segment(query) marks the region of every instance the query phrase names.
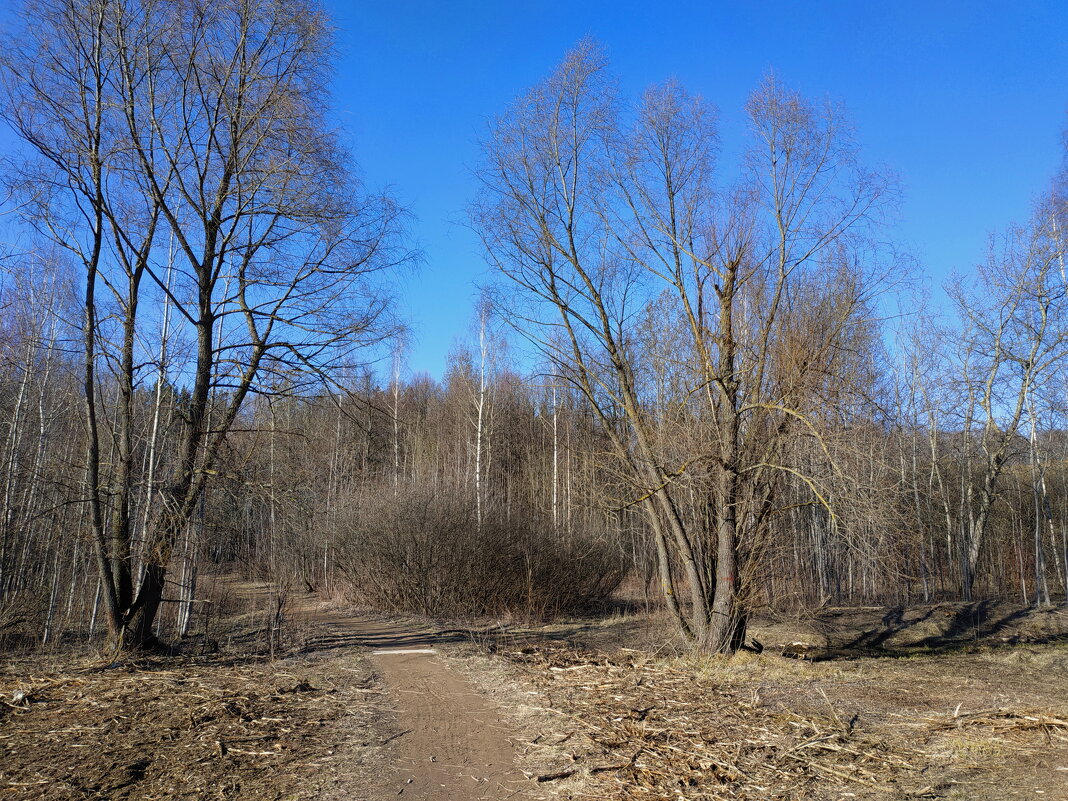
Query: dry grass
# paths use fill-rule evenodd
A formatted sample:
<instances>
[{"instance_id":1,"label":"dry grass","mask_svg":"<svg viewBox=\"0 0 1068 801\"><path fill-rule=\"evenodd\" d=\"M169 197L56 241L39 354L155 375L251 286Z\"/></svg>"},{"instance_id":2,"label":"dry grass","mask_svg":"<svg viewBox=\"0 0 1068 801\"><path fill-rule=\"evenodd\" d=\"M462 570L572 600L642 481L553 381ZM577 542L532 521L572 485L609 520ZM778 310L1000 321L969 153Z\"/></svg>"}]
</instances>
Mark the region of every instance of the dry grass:
<instances>
[{"instance_id":1,"label":"dry grass","mask_svg":"<svg viewBox=\"0 0 1068 801\"><path fill-rule=\"evenodd\" d=\"M833 611L833 638L817 639L812 630L826 626L820 621L781 622L757 633L767 647L763 654L741 653L731 659L693 657L680 648L669 625L656 616L638 614L605 620L565 621L538 628L513 627L476 641L464 656L474 681L512 712L516 729L528 733L518 744L523 768L568 799L640 798L875 799L943 798L982 801L1033 798L1068 799L1068 732L1057 721L1068 720L1068 631L1065 616L1030 612L990 605L986 636L962 644L948 634L930 647L910 639L908 648L882 649L873 644L882 633L938 613L953 628L955 618L943 614L941 605L909 610L864 609ZM814 660L781 656L796 639L815 644ZM841 642L861 642L856 653L841 653Z\"/></svg>"},{"instance_id":2,"label":"dry grass","mask_svg":"<svg viewBox=\"0 0 1068 801\"><path fill-rule=\"evenodd\" d=\"M933 729L959 729L974 727L981 727L991 732L1000 733L1016 733L1038 731L1043 735L1046 745L1050 745L1054 739L1068 744L1068 717L1048 709L1015 710L1003 709L990 709L964 714L956 714L949 720L929 719Z\"/></svg>"},{"instance_id":3,"label":"dry grass","mask_svg":"<svg viewBox=\"0 0 1068 801\"><path fill-rule=\"evenodd\" d=\"M617 648L610 653L529 638L497 648L496 656L468 652L464 660L476 681L512 711L517 727L529 734L518 746L523 768L567 799L599 799L791 799L955 799L1062 798L1068 772L1068 717L1051 707L1010 707L961 712L960 699L967 691L951 679L954 667L966 672L977 663L992 664L993 656L948 657L813 663L766 655L741 655L732 660L685 657L658 658L640 650ZM919 682L932 691L936 708L919 713L905 691Z\"/></svg>"},{"instance_id":4,"label":"dry grass","mask_svg":"<svg viewBox=\"0 0 1068 801\"><path fill-rule=\"evenodd\" d=\"M564 620L549 626L486 625L471 630L472 646L441 648L465 667L470 678L514 717L518 763L547 795L586 800L605 799L950 799L973 801L1068 797L1068 649L1062 641L1005 643L1003 629L969 648L816 662L779 657L778 649L726 659L692 657L679 650L659 618L628 614L605 620ZM267 589L249 585L238 592L220 585L217 620L198 637L231 652L99 668L53 653L0 668L0 796L21 799L338 799L365 798L376 773L387 768L393 723L388 701L346 632L336 631L302 599L284 633L291 657L270 661Z\"/></svg>"},{"instance_id":5,"label":"dry grass","mask_svg":"<svg viewBox=\"0 0 1068 801\"><path fill-rule=\"evenodd\" d=\"M558 718L554 733L538 735L559 753L538 777L544 781L566 781L562 788L570 797L586 799L784 799L823 798L828 791L852 792L854 797L883 797L910 782L923 789L909 754L857 729L852 720L842 717L828 701L824 714L803 714L766 705L757 692L745 693L714 680L715 669L696 670L679 660L659 661L634 653L627 659L543 644L502 655L539 693L545 704L543 711Z\"/></svg>"},{"instance_id":6,"label":"dry grass","mask_svg":"<svg viewBox=\"0 0 1068 801\"><path fill-rule=\"evenodd\" d=\"M352 653L325 660L241 661L219 656L155 659L101 669L81 662L43 664L30 660L8 664L0 675L0 793L4 798L55 801L74 799L318 799L340 786L346 788L376 770L382 740L380 688L363 658Z\"/></svg>"}]
</instances>

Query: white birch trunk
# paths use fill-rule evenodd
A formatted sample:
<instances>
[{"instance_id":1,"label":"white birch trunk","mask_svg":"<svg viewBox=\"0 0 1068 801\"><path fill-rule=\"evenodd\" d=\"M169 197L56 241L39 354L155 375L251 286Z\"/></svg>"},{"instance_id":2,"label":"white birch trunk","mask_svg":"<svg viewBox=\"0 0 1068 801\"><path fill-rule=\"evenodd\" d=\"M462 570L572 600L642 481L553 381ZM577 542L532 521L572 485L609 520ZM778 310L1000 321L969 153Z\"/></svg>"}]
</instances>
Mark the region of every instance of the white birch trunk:
<instances>
[{"instance_id":1,"label":"white birch trunk","mask_svg":"<svg viewBox=\"0 0 1068 801\"><path fill-rule=\"evenodd\" d=\"M483 522L483 494L482 469L483 435L486 399L487 357L486 327L485 312L483 312L480 324L479 336L480 350L480 369L479 390L476 403L477 416L476 431L475 464L475 472L476 522L478 530L481 531Z\"/></svg>"},{"instance_id":2,"label":"white birch trunk","mask_svg":"<svg viewBox=\"0 0 1068 801\"><path fill-rule=\"evenodd\" d=\"M559 411L557 401L557 389L554 384L552 391L553 414L552 419L553 443L552 482L552 517L554 532L559 530L559 506L558 502L559 466L559 452L558 423Z\"/></svg>"}]
</instances>

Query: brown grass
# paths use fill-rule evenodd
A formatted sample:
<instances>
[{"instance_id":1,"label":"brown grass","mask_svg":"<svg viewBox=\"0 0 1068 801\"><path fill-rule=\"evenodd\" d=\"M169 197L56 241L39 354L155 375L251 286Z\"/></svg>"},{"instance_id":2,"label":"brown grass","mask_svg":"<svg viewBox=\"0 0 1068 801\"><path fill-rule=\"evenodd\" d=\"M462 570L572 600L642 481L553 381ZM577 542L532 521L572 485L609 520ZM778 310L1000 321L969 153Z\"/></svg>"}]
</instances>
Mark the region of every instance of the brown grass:
<instances>
[{"instance_id":1,"label":"brown grass","mask_svg":"<svg viewBox=\"0 0 1068 801\"><path fill-rule=\"evenodd\" d=\"M588 801L599 799L935 799L990 801L1030 798L1068 799L1068 686L1063 642L1006 644L1000 631L966 647L817 661L783 658L777 648L730 659L697 657L675 651L662 624L636 616L614 621L561 623L537 629L515 629L466 650L470 673L512 713L516 727L528 733L518 745L525 769L564 798ZM857 623L870 628L878 625L885 612L877 609Z\"/></svg>"},{"instance_id":2,"label":"brown grass","mask_svg":"<svg viewBox=\"0 0 1068 801\"><path fill-rule=\"evenodd\" d=\"M543 780L582 778L565 789L575 798L652 799L793 799L823 797L826 792L852 791L855 797L881 797L906 783L922 785L907 750L891 748L878 738L860 731L828 702L824 714L800 713L767 705L757 692L745 694L716 682L687 665L644 658L624 659L557 646L529 647L503 655L544 696L546 707L560 717L556 745L570 744L564 760L545 769Z\"/></svg>"},{"instance_id":3,"label":"brown grass","mask_svg":"<svg viewBox=\"0 0 1068 801\"><path fill-rule=\"evenodd\" d=\"M9 661L0 671L0 797L30 801L66 801L76 799L319 799L366 784L381 767L381 752L389 726L388 703L367 661L356 651L269 660L264 653L225 651L197 656L147 658L105 666L99 655L51 653ZM262 648L262 615L238 615L229 619L242 644Z\"/></svg>"}]
</instances>

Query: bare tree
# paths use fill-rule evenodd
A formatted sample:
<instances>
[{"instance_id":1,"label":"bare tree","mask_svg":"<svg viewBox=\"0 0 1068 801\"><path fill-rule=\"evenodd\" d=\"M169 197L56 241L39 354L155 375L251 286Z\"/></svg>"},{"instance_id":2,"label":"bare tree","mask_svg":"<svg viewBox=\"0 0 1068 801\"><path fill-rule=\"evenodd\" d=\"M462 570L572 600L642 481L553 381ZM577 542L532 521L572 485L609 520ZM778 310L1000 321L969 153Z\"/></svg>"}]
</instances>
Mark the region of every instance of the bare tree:
<instances>
[{"instance_id":1,"label":"bare tree","mask_svg":"<svg viewBox=\"0 0 1068 801\"><path fill-rule=\"evenodd\" d=\"M841 382L873 333L866 321L871 259L862 234L893 194L887 181L862 169L838 109L814 107L770 79L753 94L747 108L754 140L739 185L718 188L713 179L717 142L713 110L672 82L648 91L631 114L626 114L597 45L585 41L569 53L558 69L495 122L485 145L484 190L472 213L490 259L512 285L507 317L545 353L559 375L590 402L636 495L627 504L643 507L657 551L664 597L684 632L703 650L728 653L743 645L754 571L785 475L799 477L814 491L817 485L789 463L789 442L818 435L811 412L820 400L845 407L849 388ZM674 355L651 351L638 335L636 321L650 310L661 325L673 325ZM648 377L662 369L664 358L674 361L673 391L667 404L651 404ZM688 494L702 498L700 515L684 510ZM677 600L677 583L687 590L688 610Z\"/></svg>"},{"instance_id":2,"label":"bare tree","mask_svg":"<svg viewBox=\"0 0 1068 801\"><path fill-rule=\"evenodd\" d=\"M14 175L30 200L28 219L41 233L70 250L84 268L84 397L88 439L86 484L110 630L116 642L135 648L151 646L168 563L213 471L215 459L247 396L276 375L313 377L349 358L356 348L381 335L387 301L367 276L395 262L398 210L388 198L362 193L324 116L330 40L328 21L313 2L162 0L49 0L25 7L23 29L4 44L4 116L30 149L32 159ZM151 344L163 298L168 299L174 340L189 356L188 365L167 378L183 388L177 449L144 536L143 569L139 584L131 573L135 434L131 404L134 389L155 372ZM105 477L102 411L114 417L108 430L118 457ZM101 369L117 387L119 400L114 409L101 408ZM168 280L168 239L177 251L172 280Z\"/></svg>"},{"instance_id":3,"label":"bare tree","mask_svg":"<svg viewBox=\"0 0 1068 801\"><path fill-rule=\"evenodd\" d=\"M1037 452L1037 410L1034 396L1052 376L1062 369L1068 353L1068 289L1059 272L1059 250L1050 219L1041 213L1031 227L1014 227L1005 234L1000 249L992 243L987 263L980 267L974 288L959 280L950 290L964 324L960 374L968 401L965 405L963 433L978 443L978 463L965 474L962 501L966 512L961 515L962 536L960 554L962 594L970 600L993 506L999 495L1001 475L1014 455L1024 449L1024 438L1030 445L1036 512L1035 534L1036 588L1038 602L1049 602L1042 565L1041 521L1046 517ZM1023 435L1022 425L1030 417L1030 436Z\"/></svg>"}]
</instances>

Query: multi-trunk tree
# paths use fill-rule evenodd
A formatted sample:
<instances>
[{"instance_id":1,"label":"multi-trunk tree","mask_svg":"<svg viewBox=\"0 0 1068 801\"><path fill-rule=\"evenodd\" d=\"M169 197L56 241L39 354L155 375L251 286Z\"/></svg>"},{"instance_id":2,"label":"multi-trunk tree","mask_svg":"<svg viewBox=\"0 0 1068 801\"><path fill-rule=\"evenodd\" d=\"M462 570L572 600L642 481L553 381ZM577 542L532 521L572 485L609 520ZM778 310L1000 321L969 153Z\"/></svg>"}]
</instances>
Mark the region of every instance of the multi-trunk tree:
<instances>
[{"instance_id":1,"label":"multi-trunk tree","mask_svg":"<svg viewBox=\"0 0 1068 801\"><path fill-rule=\"evenodd\" d=\"M1035 505L1033 536L1036 602L1049 603L1044 537L1047 527L1055 540L1039 455L1040 396L1053 394L1055 406L1064 384L1056 380L1068 363L1068 275L1064 270L1064 245L1058 236L1061 208L1045 206L1029 226L1012 228L991 249L987 262L979 268L975 282L960 282L951 289L963 326L960 348L961 432L971 453L962 480L959 549L962 596L971 601L978 567L994 505L1001 493L1003 472L1027 450Z\"/></svg>"},{"instance_id":2,"label":"multi-trunk tree","mask_svg":"<svg viewBox=\"0 0 1068 801\"><path fill-rule=\"evenodd\" d=\"M643 508L657 549L663 595L683 630L703 650L728 653L743 645L756 565L772 518L781 512L781 489L786 476L798 477L820 498L816 485L793 460L795 442L820 437L815 410L826 401L846 410L853 378L871 347L874 329L868 322L875 254L864 235L894 194L890 183L860 167L848 129L838 109L811 105L770 78L749 98L750 142L736 182L716 179L717 136L714 110L673 82L650 89L628 111L596 45L586 42L573 49L550 77L524 95L491 126L485 145L481 196L471 212L490 259L512 286L504 291L509 319L541 349L557 376L583 395L610 438L620 468L632 486L630 504ZM699 494L701 515L683 513L683 497Z\"/></svg>"}]
</instances>

